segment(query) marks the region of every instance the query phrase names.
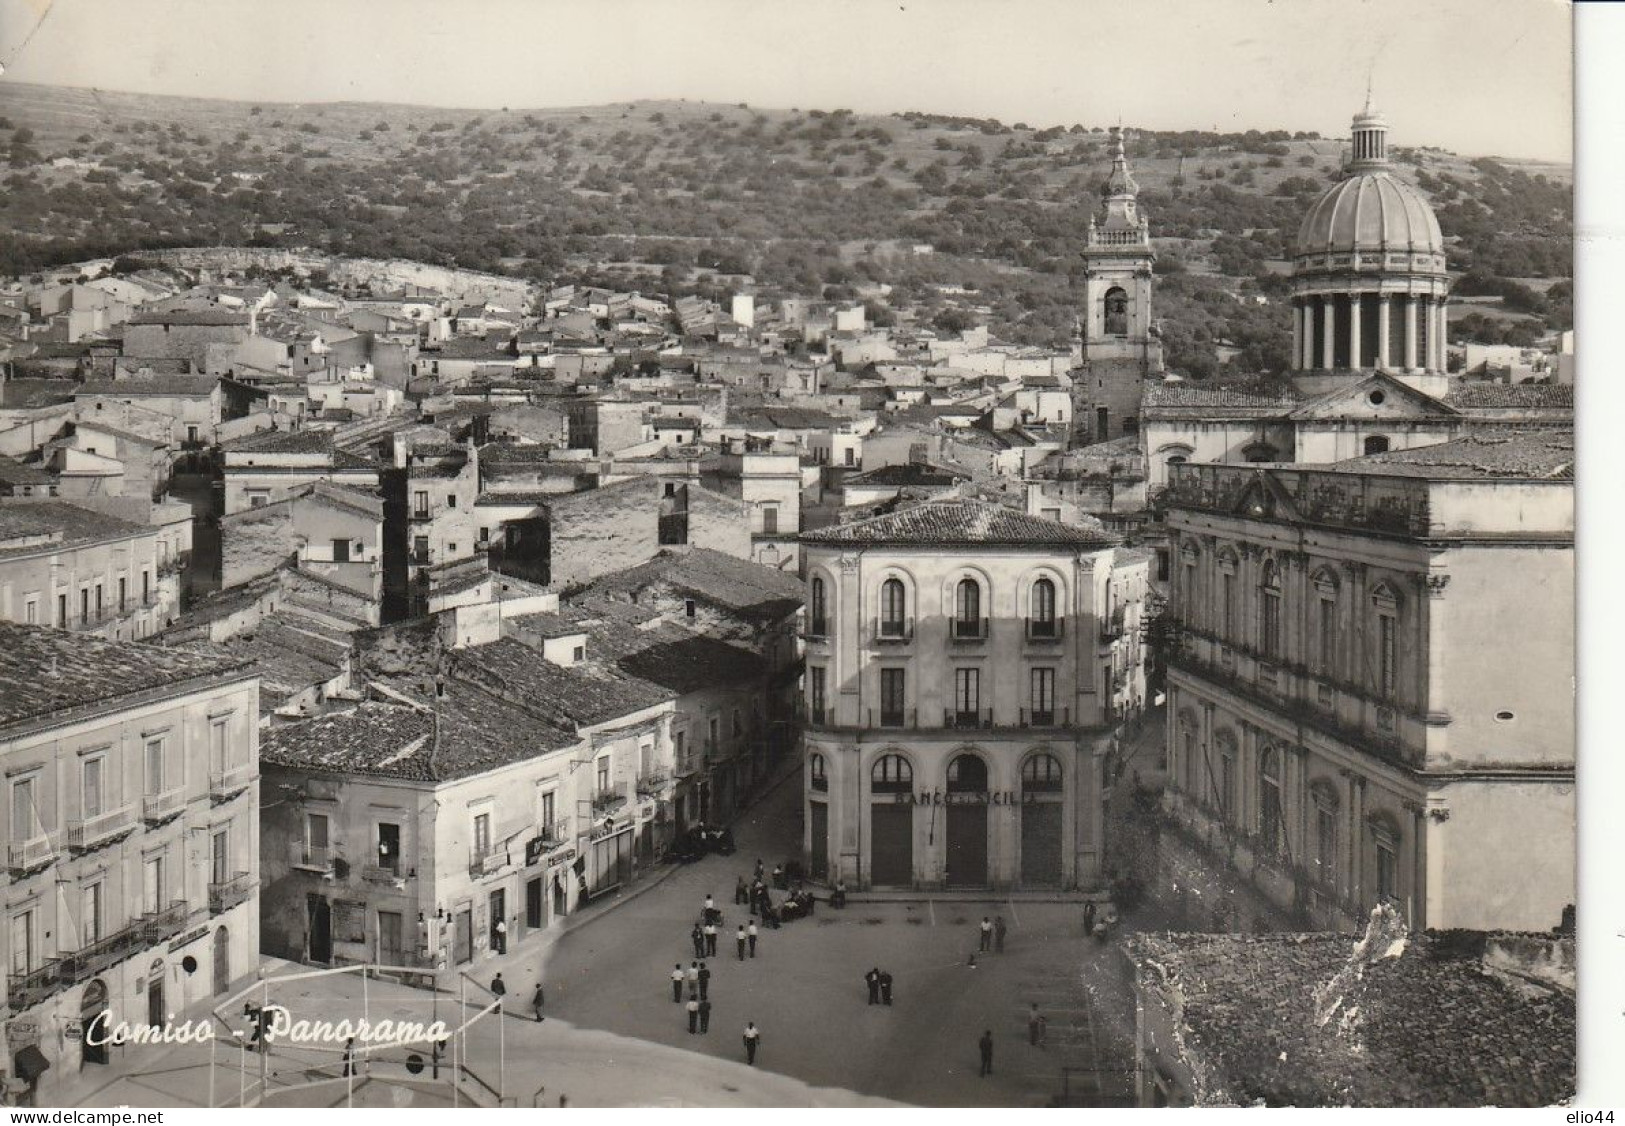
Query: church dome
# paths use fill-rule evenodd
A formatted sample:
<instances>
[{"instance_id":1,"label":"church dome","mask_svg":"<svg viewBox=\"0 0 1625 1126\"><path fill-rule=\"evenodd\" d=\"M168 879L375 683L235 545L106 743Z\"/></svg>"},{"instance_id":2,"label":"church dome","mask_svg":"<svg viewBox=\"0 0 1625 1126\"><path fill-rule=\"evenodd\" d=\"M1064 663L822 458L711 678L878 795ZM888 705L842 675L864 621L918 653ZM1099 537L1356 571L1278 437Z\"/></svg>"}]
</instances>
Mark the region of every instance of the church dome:
<instances>
[{"instance_id":1,"label":"church dome","mask_svg":"<svg viewBox=\"0 0 1625 1126\"><path fill-rule=\"evenodd\" d=\"M1386 121L1368 110L1354 118L1353 157L1344 179L1324 192L1311 206L1300 227L1295 248L1298 272L1387 269L1443 274L1445 270L1444 241L1432 207L1418 189L1393 174L1386 153Z\"/></svg>"}]
</instances>

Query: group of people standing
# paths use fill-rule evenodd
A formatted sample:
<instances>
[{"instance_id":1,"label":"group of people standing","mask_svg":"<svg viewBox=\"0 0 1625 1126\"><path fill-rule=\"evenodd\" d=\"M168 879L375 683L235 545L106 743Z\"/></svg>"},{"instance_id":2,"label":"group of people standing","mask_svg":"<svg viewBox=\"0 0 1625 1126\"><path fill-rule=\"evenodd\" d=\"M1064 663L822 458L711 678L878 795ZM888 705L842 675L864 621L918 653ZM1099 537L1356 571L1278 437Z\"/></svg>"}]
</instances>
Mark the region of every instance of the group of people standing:
<instances>
[{"instance_id":1,"label":"group of people standing","mask_svg":"<svg viewBox=\"0 0 1625 1126\"><path fill-rule=\"evenodd\" d=\"M890 972L882 971L876 966L863 976L868 990L868 1005L882 1004L888 1006L893 1004L893 979Z\"/></svg>"},{"instance_id":2,"label":"group of people standing","mask_svg":"<svg viewBox=\"0 0 1625 1126\"><path fill-rule=\"evenodd\" d=\"M687 1019L687 1029L690 1034L708 1034L713 1006L709 994L712 973L706 960L717 955L719 931L725 923L712 895L707 894L703 903L701 919L692 926L690 936L694 957L687 969L677 962L670 976L673 1003L683 1004ZM749 922L739 924L735 936L738 961L756 958L759 933L754 915ZM762 1037L754 1022L748 1022L742 1037L748 1064L753 1064Z\"/></svg>"}]
</instances>

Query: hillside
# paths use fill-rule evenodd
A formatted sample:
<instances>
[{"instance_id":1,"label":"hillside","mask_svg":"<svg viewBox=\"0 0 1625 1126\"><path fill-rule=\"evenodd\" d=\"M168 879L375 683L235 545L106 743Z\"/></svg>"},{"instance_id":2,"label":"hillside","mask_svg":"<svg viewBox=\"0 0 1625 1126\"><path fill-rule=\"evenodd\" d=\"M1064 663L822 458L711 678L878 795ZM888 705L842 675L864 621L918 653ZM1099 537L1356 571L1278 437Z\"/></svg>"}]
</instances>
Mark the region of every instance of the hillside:
<instances>
[{"instance_id":1,"label":"hillside","mask_svg":"<svg viewBox=\"0 0 1625 1126\"><path fill-rule=\"evenodd\" d=\"M368 104L261 105L0 84L0 142L6 191L0 197L0 274L151 247L207 244L308 245L347 255L409 258L541 278L597 278L664 290L707 290L715 272L752 275L760 288L854 298L890 284L892 305L919 304L931 316L989 317L997 333L1022 342L1065 343L1073 330L1073 284L1084 232L1110 157L1103 128L1043 129L974 119L658 102L547 110L474 111ZM1342 143L1313 135L1132 132L1130 154L1162 260L1158 307L1174 364L1203 375L1221 337L1240 350L1236 363L1258 371L1283 365L1289 319L1283 295L1282 257L1311 198L1338 175ZM1529 336L1567 321L1571 271L1572 208L1569 170L1398 147L1399 168L1433 198L1467 289L1503 297L1492 333ZM944 297L943 284L971 290L967 298Z\"/></svg>"}]
</instances>

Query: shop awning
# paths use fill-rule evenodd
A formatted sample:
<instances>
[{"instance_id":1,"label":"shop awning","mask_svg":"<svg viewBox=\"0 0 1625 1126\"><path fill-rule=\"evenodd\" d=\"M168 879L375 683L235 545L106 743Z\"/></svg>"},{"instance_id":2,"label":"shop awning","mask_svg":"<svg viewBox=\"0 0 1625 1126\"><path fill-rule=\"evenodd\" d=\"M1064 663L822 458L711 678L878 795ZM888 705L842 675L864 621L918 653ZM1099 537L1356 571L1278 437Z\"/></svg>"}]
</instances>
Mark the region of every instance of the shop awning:
<instances>
[{"instance_id":1,"label":"shop awning","mask_svg":"<svg viewBox=\"0 0 1625 1126\"><path fill-rule=\"evenodd\" d=\"M50 1063L36 1045L27 1045L18 1051L14 1058L14 1068L17 1076L26 1082L33 1083L50 1067Z\"/></svg>"}]
</instances>

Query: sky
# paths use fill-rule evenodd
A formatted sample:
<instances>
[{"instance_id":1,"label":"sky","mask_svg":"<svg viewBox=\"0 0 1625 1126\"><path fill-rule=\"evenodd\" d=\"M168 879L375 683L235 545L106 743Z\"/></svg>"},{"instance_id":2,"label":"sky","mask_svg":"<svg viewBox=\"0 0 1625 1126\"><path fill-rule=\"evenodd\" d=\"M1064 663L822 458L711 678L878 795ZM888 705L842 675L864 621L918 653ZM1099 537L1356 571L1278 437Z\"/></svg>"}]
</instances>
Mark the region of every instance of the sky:
<instances>
[{"instance_id":1,"label":"sky","mask_svg":"<svg viewBox=\"0 0 1625 1126\"><path fill-rule=\"evenodd\" d=\"M267 102L378 101L468 108L537 108L679 98L779 108L938 112L1034 125L1113 124L1152 129L1289 129L1344 137L1370 82L1396 145L1435 145L1465 154L1569 161L1572 149L1571 15L1564 0L918 0L116 0L0 0L0 80Z\"/></svg>"}]
</instances>

